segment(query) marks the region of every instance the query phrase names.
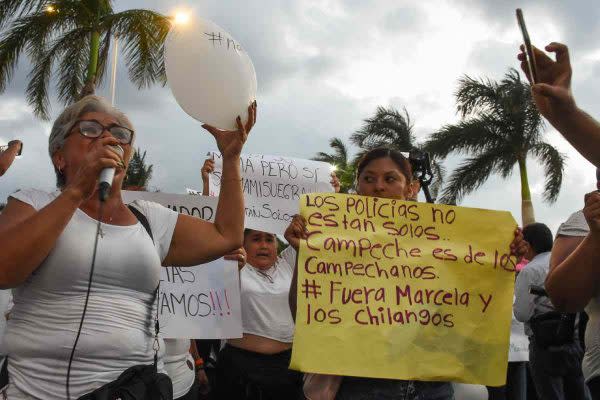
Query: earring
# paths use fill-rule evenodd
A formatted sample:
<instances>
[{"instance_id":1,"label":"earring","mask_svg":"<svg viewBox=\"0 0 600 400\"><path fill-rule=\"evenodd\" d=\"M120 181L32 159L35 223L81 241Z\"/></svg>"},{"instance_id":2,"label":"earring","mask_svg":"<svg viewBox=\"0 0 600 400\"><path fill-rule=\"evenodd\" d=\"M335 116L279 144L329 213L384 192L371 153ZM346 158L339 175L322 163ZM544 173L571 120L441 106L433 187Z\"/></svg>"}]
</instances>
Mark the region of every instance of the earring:
<instances>
[{"instance_id":1,"label":"earring","mask_svg":"<svg viewBox=\"0 0 600 400\"><path fill-rule=\"evenodd\" d=\"M62 176L62 167L58 167L58 171Z\"/></svg>"}]
</instances>

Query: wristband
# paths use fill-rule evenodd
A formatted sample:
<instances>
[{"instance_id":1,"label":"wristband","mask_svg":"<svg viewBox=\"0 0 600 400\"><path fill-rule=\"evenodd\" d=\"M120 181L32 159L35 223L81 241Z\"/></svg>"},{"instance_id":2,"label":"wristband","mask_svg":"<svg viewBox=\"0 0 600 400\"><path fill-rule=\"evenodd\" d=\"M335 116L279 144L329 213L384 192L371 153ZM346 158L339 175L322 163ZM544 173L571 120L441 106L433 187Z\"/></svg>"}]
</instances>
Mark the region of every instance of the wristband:
<instances>
[{"instance_id":1,"label":"wristband","mask_svg":"<svg viewBox=\"0 0 600 400\"><path fill-rule=\"evenodd\" d=\"M196 371L203 370L204 368L204 362L202 358L197 358L194 363L195 365L195 369Z\"/></svg>"}]
</instances>

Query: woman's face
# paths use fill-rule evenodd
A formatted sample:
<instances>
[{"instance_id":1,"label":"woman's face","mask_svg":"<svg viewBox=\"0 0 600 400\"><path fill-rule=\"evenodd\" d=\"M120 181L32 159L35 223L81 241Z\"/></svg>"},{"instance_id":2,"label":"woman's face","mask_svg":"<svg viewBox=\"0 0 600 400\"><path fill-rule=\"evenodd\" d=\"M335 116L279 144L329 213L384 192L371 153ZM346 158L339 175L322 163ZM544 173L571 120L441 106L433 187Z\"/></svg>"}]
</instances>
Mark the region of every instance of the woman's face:
<instances>
[{"instance_id":1,"label":"woman's face","mask_svg":"<svg viewBox=\"0 0 600 400\"><path fill-rule=\"evenodd\" d=\"M396 163L389 156L371 161L364 169L358 178L357 193L361 195L374 197L391 198L403 200L411 199L413 196L413 187Z\"/></svg>"},{"instance_id":2,"label":"woman's face","mask_svg":"<svg viewBox=\"0 0 600 400\"><path fill-rule=\"evenodd\" d=\"M247 263L258 269L267 269L273 266L277 260L277 241L275 235L269 233L252 230L244 236L244 248L247 254Z\"/></svg>"},{"instance_id":3,"label":"woman's face","mask_svg":"<svg viewBox=\"0 0 600 400\"><path fill-rule=\"evenodd\" d=\"M99 138L90 138L80 134L78 124L75 125L67 137L62 148L56 152L53 158L54 164L62 170L65 175L67 184L72 177L76 174L87 154L96 141L100 138L106 137L112 135L109 131L105 129ZM112 116L106 113L100 112L90 112L81 116L78 120L94 120L106 127L114 125L119 125L116 119ZM132 148L130 144L120 144L124 151L123 157L126 167L131 156ZM114 182L120 187L125 176L125 170L118 169L115 175Z\"/></svg>"}]
</instances>

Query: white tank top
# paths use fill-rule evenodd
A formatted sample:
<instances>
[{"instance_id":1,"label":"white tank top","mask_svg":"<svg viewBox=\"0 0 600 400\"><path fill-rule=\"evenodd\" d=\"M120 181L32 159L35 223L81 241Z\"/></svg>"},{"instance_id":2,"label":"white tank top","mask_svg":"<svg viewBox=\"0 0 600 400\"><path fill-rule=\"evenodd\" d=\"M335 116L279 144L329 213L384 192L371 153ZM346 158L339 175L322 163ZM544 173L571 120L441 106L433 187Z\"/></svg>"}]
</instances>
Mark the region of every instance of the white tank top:
<instances>
[{"instance_id":1,"label":"white tank top","mask_svg":"<svg viewBox=\"0 0 600 400\"><path fill-rule=\"evenodd\" d=\"M155 203L138 201L134 204L148 219L154 238L154 243L140 223L130 226L102 225L103 236L99 241L93 283L85 320L71 370L71 398L75 399L115 379L125 370L134 365L152 363L154 354L152 334L155 309L154 293L159 281L161 262L167 255L177 219L178 213ZM8 394L10 399L60 399L66 397L65 384L68 361L78 328L87 289L97 221L77 209L48 256L23 284L14 289L14 304L4 338L4 347L8 353L10 383ZM39 210L55 199L58 193L48 193L36 190L25 190L11 195ZM161 361L159 368L164 371Z\"/></svg>"},{"instance_id":2,"label":"white tank top","mask_svg":"<svg viewBox=\"0 0 600 400\"><path fill-rule=\"evenodd\" d=\"M292 343L294 334L294 324L289 306L288 297L293 274L293 268L286 260L283 253L272 268L262 272L268 275L270 279L262 274L255 268L248 264L240 271L241 289L241 303L243 332L264 337L286 343Z\"/></svg>"}]
</instances>

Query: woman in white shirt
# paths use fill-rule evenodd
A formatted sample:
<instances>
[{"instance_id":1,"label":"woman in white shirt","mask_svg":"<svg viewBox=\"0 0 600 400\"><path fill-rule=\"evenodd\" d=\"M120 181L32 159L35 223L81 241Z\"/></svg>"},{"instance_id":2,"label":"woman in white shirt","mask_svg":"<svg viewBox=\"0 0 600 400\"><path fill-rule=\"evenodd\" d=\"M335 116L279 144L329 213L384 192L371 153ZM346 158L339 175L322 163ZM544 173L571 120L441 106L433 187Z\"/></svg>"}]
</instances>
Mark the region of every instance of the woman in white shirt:
<instances>
[{"instance_id":1,"label":"woman in white shirt","mask_svg":"<svg viewBox=\"0 0 600 400\"><path fill-rule=\"evenodd\" d=\"M302 379L300 373L288 369L293 339L294 325L288 305L288 297L293 271L291 264L285 260L287 250L282 253L282 257L277 256L277 240L274 234L247 229L244 234L244 246L236 257L243 267L240 272L243 337L238 339L229 339L219 355L218 360L217 390L219 399L295 399L299 395Z\"/></svg>"},{"instance_id":2,"label":"woman in white shirt","mask_svg":"<svg viewBox=\"0 0 600 400\"><path fill-rule=\"evenodd\" d=\"M9 399L65 399L66 395L66 379L69 360L78 331L88 287L98 220L100 225L93 283L79 342L73 358L70 379L70 398L77 398L115 379L127 368L140 364L151 364L154 356L151 319L155 311L154 301L161 265L190 266L213 260L239 247L242 241L244 210L240 179L239 155L255 120L256 104L251 105L247 124L243 126L238 116L238 130L233 132L220 131L210 126L204 126L215 138L226 163L215 224L176 213L155 203L139 201L133 205L147 219L152 235L152 239L133 213L122 201L121 189L135 134L128 118L100 97L88 96L64 110L54 123L49 139L49 151L57 177L58 191L53 193L36 190L23 190L12 195L0 218L0 243L4 244L0 257L0 287L14 288L14 304L4 340L8 355ZM116 168L113 184L100 216L98 175L105 168ZM122 155L113 149L117 146L123 150Z\"/></svg>"}]
</instances>

